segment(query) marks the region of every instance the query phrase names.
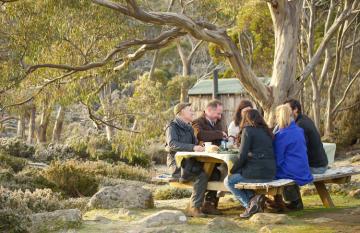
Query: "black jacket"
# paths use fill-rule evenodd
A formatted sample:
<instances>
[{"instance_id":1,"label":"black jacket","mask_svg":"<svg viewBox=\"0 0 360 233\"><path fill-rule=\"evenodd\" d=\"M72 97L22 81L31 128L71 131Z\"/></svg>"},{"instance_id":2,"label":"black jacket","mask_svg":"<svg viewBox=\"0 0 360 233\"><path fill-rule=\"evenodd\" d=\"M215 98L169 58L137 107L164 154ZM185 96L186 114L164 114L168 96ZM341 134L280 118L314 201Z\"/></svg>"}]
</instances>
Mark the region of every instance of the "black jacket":
<instances>
[{"instance_id":1,"label":"black jacket","mask_svg":"<svg viewBox=\"0 0 360 233\"><path fill-rule=\"evenodd\" d=\"M295 121L297 125L303 129L304 131L307 147L308 160L309 162L310 167L324 167L328 165L328 161L327 156L323 147L323 146L320 135L312 120L308 117L304 115L300 114Z\"/></svg>"},{"instance_id":2,"label":"black jacket","mask_svg":"<svg viewBox=\"0 0 360 233\"><path fill-rule=\"evenodd\" d=\"M176 118L172 121L171 121L166 131L166 149L168 152L167 161L167 165L170 170L171 174L180 173L180 168L176 168L175 156L176 152L181 151L193 151L194 146L197 144L197 140L194 134L194 131L191 125L186 123L178 118Z\"/></svg>"},{"instance_id":3,"label":"black jacket","mask_svg":"<svg viewBox=\"0 0 360 233\"><path fill-rule=\"evenodd\" d=\"M240 173L243 177L247 179L266 180L273 180L276 174L276 163L275 156L273 150L273 141L271 137L268 133L265 128L258 128L247 126L242 131L241 138L241 142L239 150L239 156L237 161L231 171L232 174L236 173Z\"/></svg>"}]
</instances>

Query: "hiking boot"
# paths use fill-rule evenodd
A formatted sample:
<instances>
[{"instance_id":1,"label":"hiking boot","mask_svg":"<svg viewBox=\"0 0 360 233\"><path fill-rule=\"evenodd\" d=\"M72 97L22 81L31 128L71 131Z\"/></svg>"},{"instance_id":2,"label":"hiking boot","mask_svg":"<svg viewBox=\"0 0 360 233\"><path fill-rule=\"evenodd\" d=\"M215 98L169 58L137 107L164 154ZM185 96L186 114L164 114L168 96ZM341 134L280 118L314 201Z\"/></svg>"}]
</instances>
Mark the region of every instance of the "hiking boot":
<instances>
[{"instance_id":1,"label":"hiking boot","mask_svg":"<svg viewBox=\"0 0 360 233\"><path fill-rule=\"evenodd\" d=\"M248 208L247 207L245 211L243 212L245 213L240 214L240 218L244 218L245 219L249 218L256 213L259 212L260 207L258 205L256 202L254 202L250 204Z\"/></svg>"},{"instance_id":2,"label":"hiking boot","mask_svg":"<svg viewBox=\"0 0 360 233\"><path fill-rule=\"evenodd\" d=\"M273 201L269 199L266 200L265 203L266 208L270 211L268 212L277 213L284 212L288 210L286 206L286 204L283 200L283 199L282 195L275 195Z\"/></svg>"},{"instance_id":3,"label":"hiking boot","mask_svg":"<svg viewBox=\"0 0 360 233\"><path fill-rule=\"evenodd\" d=\"M187 216L192 217L205 217L206 215L202 212L200 208L196 207L190 207L187 212Z\"/></svg>"},{"instance_id":4,"label":"hiking boot","mask_svg":"<svg viewBox=\"0 0 360 233\"><path fill-rule=\"evenodd\" d=\"M217 206L216 203L208 201L205 201L201 209L203 213L211 215L220 215L222 214L221 211L220 211L215 207Z\"/></svg>"},{"instance_id":5,"label":"hiking boot","mask_svg":"<svg viewBox=\"0 0 360 233\"><path fill-rule=\"evenodd\" d=\"M264 212L264 208L266 199L265 195L255 195L250 201L250 205L252 205L256 204L258 207L258 212Z\"/></svg>"},{"instance_id":6,"label":"hiking boot","mask_svg":"<svg viewBox=\"0 0 360 233\"><path fill-rule=\"evenodd\" d=\"M304 209L303 203L301 198L295 201L292 201L288 204L286 204L286 208L292 211L299 211Z\"/></svg>"}]
</instances>

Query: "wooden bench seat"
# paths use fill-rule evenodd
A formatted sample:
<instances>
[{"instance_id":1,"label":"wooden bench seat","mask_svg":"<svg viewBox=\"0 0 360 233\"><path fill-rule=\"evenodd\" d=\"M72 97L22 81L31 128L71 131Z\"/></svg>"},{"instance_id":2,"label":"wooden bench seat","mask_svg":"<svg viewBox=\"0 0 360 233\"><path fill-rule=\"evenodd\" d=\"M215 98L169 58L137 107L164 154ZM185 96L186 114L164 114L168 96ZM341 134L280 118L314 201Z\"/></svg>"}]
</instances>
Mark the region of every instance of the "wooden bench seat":
<instances>
[{"instance_id":1,"label":"wooden bench seat","mask_svg":"<svg viewBox=\"0 0 360 233\"><path fill-rule=\"evenodd\" d=\"M325 207L334 207L334 203L333 203L329 193L326 188L325 184L330 183L342 184L350 182L351 176L358 174L360 174L360 167L341 167L337 168L333 168L329 169L323 174L318 174L314 175L314 179L313 184L314 184L321 199ZM281 179L263 183L239 183L235 185L236 188L243 189L250 189L254 191L259 194L264 194L271 195L282 194L284 187L295 184L294 180L288 179ZM176 179L168 175L162 175L154 178L153 177L153 181L158 182L165 182L170 184L170 186L187 189L192 189L192 183L181 183ZM210 181L207 188L208 190L221 191L228 191L225 187L223 182L215 181Z\"/></svg>"}]
</instances>

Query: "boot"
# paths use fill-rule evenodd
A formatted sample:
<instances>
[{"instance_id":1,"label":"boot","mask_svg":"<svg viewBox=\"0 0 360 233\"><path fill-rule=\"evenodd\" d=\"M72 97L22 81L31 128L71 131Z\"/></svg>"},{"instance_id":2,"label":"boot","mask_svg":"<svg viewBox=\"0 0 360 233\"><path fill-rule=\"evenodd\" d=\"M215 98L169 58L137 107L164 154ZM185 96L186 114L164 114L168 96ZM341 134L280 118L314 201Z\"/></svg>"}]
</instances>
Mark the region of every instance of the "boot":
<instances>
[{"instance_id":1,"label":"boot","mask_svg":"<svg viewBox=\"0 0 360 233\"><path fill-rule=\"evenodd\" d=\"M303 203L301 198L295 201L292 201L288 204L286 204L286 208L292 211L299 211L304 209Z\"/></svg>"},{"instance_id":2,"label":"boot","mask_svg":"<svg viewBox=\"0 0 360 233\"><path fill-rule=\"evenodd\" d=\"M266 199L265 195L255 195L250 201L250 205L255 205L255 203L258 207L257 213L258 212L264 212L265 203Z\"/></svg>"},{"instance_id":3,"label":"boot","mask_svg":"<svg viewBox=\"0 0 360 233\"><path fill-rule=\"evenodd\" d=\"M203 213L211 215L219 215L223 214L217 209L217 203L209 201L205 201L201 209Z\"/></svg>"},{"instance_id":4,"label":"boot","mask_svg":"<svg viewBox=\"0 0 360 233\"><path fill-rule=\"evenodd\" d=\"M187 216L192 217L205 217L206 215L202 212L200 208L196 207L190 207L187 212Z\"/></svg>"},{"instance_id":5,"label":"boot","mask_svg":"<svg viewBox=\"0 0 360 233\"><path fill-rule=\"evenodd\" d=\"M286 204L283 200L283 199L282 195L275 195L273 201L269 199L266 200L265 205L269 212L276 213L288 211Z\"/></svg>"},{"instance_id":6,"label":"boot","mask_svg":"<svg viewBox=\"0 0 360 233\"><path fill-rule=\"evenodd\" d=\"M256 213L259 212L260 207L258 205L256 201L255 203L254 199L252 199L253 201L250 202L249 205L244 212L245 213L240 214L240 218L246 219L249 218Z\"/></svg>"}]
</instances>

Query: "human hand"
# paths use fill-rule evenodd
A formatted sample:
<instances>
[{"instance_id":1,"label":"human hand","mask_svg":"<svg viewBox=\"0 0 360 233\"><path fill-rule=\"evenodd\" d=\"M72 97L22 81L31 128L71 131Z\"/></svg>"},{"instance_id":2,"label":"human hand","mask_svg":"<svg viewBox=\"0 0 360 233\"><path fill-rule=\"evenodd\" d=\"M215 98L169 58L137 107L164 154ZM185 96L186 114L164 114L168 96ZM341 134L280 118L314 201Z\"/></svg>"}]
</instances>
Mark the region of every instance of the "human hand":
<instances>
[{"instance_id":1,"label":"human hand","mask_svg":"<svg viewBox=\"0 0 360 233\"><path fill-rule=\"evenodd\" d=\"M195 146L194 146L193 150L196 152L204 152L205 150L205 148L203 146L197 145Z\"/></svg>"}]
</instances>

